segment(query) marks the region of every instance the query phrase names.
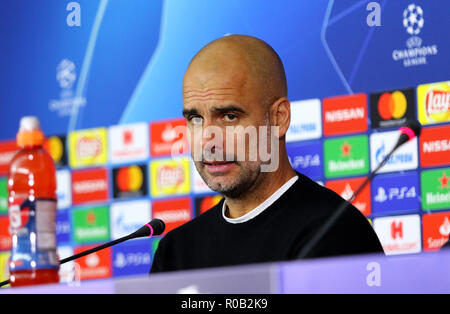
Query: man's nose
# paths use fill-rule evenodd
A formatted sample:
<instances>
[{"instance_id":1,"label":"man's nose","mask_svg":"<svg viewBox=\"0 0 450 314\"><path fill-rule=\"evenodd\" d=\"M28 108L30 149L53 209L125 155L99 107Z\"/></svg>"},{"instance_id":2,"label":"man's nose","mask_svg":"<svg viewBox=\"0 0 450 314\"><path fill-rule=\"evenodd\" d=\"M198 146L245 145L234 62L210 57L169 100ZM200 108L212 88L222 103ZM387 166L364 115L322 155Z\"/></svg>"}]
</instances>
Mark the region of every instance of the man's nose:
<instances>
[{"instance_id":1,"label":"man's nose","mask_svg":"<svg viewBox=\"0 0 450 314\"><path fill-rule=\"evenodd\" d=\"M202 137L201 140L202 148L210 150L212 152L217 148L219 148L223 146L224 135L224 131L223 128L213 124L203 125Z\"/></svg>"}]
</instances>

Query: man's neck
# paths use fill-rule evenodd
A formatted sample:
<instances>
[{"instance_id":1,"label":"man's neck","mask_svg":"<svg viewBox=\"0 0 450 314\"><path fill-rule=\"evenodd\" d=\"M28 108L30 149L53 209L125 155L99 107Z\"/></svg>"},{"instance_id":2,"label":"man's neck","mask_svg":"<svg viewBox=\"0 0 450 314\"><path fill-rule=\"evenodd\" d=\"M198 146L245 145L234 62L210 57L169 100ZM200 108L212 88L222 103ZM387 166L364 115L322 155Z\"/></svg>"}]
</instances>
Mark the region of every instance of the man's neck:
<instances>
[{"instance_id":1,"label":"man's neck","mask_svg":"<svg viewBox=\"0 0 450 314\"><path fill-rule=\"evenodd\" d=\"M238 198L225 197L227 207L226 216L230 218L237 218L242 216L251 211L263 202L273 194L288 181L296 175L289 163L286 167L280 167L276 172L269 172L261 173L260 176L255 183L245 194Z\"/></svg>"}]
</instances>

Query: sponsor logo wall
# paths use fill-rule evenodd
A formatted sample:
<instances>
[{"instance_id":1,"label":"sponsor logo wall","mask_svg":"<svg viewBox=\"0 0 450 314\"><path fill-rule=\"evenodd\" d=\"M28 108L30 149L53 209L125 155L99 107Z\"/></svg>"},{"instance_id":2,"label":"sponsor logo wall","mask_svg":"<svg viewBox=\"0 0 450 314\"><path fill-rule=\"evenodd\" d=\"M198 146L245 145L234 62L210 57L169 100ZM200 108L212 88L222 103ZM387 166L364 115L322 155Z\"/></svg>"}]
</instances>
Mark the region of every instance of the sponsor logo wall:
<instances>
[{"instance_id":1,"label":"sponsor logo wall","mask_svg":"<svg viewBox=\"0 0 450 314\"><path fill-rule=\"evenodd\" d=\"M396 129L408 119L418 119L423 127L422 136L406 144L393 155L375 178L352 203L371 222L387 254L392 255L436 251L450 236L450 81L423 84L416 87L307 100L293 101L291 126L286 137L289 160L295 169L347 199L396 142L398 134ZM105 127L49 136L46 146L57 164L58 197L57 236L60 255L65 257L98 244L121 237L133 231L153 218L162 218L166 223L166 233L201 214L219 202L222 197L209 189L198 174L189 155L187 144L182 136L185 123L181 118L164 121ZM84 258L64 266L62 280L67 281L145 274L149 271L160 237L136 239ZM7 166L17 148L13 140L0 142L0 262L6 260L11 244L7 206Z\"/></svg>"}]
</instances>

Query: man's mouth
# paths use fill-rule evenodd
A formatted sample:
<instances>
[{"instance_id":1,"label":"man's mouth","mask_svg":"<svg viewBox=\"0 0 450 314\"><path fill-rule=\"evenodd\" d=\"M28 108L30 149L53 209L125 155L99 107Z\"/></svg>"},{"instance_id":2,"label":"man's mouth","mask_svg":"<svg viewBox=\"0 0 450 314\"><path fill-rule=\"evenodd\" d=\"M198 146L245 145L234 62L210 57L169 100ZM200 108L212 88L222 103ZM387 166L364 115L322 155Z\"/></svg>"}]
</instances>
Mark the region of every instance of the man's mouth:
<instances>
[{"instance_id":1,"label":"man's mouth","mask_svg":"<svg viewBox=\"0 0 450 314\"><path fill-rule=\"evenodd\" d=\"M222 173L230 171L236 164L236 162L232 161L203 161L203 163L208 171L209 173L213 174L218 173Z\"/></svg>"}]
</instances>

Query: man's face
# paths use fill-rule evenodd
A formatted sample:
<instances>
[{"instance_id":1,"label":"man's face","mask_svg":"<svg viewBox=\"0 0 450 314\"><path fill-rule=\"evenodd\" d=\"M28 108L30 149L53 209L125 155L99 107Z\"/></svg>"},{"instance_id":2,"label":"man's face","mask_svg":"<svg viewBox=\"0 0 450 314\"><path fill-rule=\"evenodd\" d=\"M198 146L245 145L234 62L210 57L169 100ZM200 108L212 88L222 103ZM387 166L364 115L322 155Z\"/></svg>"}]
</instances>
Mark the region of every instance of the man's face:
<instances>
[{"instance_id":1,"label":"man's face","mask_svg":"<svg viewBox=\"0 0 450 314\"><path fill-rule=\"evenodd\" d=\"M255 183L261 171L261 163L258 152L260 127L269 126L269 121L267 109L259 101L254 91L256 90L242 69L235 69L231 67L223 71L193 70L186 75L183 86L183 114L187 122L188 131L192 155L198 172L209 187L213 190L230 197L238 197Z\"/></svg>"}]
</instances>

